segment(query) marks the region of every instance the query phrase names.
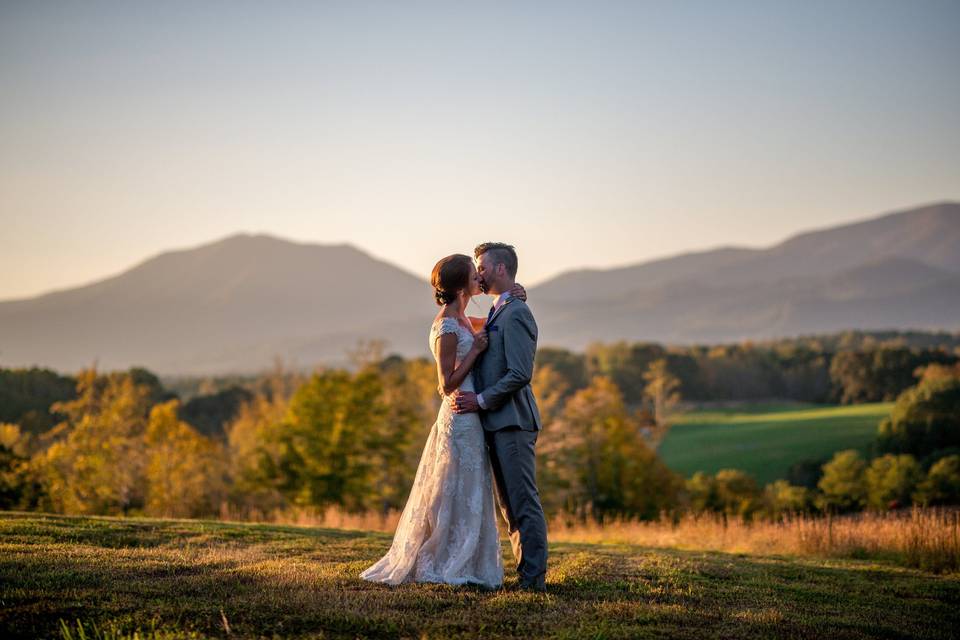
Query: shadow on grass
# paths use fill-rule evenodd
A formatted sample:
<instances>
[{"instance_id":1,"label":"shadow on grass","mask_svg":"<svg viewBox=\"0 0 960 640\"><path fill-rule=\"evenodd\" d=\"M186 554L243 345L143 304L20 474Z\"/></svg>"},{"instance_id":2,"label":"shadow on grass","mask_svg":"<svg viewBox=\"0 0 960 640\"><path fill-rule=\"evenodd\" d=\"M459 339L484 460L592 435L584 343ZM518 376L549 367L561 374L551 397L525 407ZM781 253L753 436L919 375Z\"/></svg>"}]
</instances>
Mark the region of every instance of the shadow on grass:
<instances>
[{"instance_id":1,"label":"shadow on grass","mask_svg":"<svg viewBox=\"0 0 960 640\"><path fill-rule=\"evenodd\" d=\"M0 633L5 638L59 637L59 620L112 625L127 632L154 627L172 633L224 637L226 619L233 637L612 637L669 636L691 638L730 637L948 637L959 624L960 580L862 562L814 560L656 549L620 545L552 544L547 594L516 591L509 548L505 543L506 588L492 592L473 586L414 584L391 587L363 582L357 575L388 550L391 536L293 527L177 521L129 521L0 514L0 601ZM71 534L66 522L113 540L108 544L89 544L90 532ZM193 544L178 544L182 536L192 536Z\"/></svg>"}]
</instances>

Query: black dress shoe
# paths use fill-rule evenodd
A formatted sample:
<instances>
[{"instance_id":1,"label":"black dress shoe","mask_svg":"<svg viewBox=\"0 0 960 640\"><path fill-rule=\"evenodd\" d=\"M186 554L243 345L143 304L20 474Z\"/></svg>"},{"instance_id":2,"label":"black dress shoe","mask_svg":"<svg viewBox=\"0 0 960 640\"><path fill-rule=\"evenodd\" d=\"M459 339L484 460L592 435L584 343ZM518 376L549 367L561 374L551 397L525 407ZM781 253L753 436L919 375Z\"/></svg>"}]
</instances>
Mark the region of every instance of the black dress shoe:
<instances>
[{"instance_id":1,"label":"black dress shoe","mask_svg":"<svg viewBox=\"0 0 960 640\"><path fill-rule=\"evenodd\" d=\"M546 588L545 583L543 579L537 581L530 581L528 582L522 581L519 583L517 588L522 591L526 591L543 593L546 592Z\"/></svg>"}]
</instances>

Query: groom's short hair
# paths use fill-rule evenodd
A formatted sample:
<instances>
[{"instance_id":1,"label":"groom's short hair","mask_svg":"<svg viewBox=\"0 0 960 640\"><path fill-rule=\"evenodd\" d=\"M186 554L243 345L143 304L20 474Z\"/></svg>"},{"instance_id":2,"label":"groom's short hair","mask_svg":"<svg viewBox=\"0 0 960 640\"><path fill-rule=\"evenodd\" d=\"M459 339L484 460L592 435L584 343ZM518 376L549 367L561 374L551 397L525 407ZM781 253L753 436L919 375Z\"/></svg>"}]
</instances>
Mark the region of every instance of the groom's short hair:
<instances>
[{"instance_id":1,"label":"groom's short hair","mask_svg":"<svg viewBox=\"0 0 960 640\"><path fill-rule=\"evenodd\" d=\"M507 272L511 278L515 278L518 270L518 258L514 247L508 244L495 242L486 242L475 247L475 256L478 260L483 253L491 253L491 258L495 264L502 263L505 265Z\"/></svg>"}]
</instances>

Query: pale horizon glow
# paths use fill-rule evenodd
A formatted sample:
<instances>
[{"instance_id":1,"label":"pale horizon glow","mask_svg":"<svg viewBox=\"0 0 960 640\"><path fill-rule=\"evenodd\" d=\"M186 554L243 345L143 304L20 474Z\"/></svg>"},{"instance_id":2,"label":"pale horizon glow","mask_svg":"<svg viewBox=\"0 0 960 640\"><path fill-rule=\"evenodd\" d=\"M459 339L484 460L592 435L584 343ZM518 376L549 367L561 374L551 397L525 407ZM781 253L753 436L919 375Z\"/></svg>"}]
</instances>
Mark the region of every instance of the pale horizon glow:
<instances>
[{"instance_id":1,"label":"pale horizon glow","mask_svg":"<svg viewBox=\"0 0 960 640\"><path fill-rule=\"evenodd\" d=\"M794 234L944 200L960 201L960 2L631 2L452 5L448 3L55 3L3 2L0 12L0 301L32 296L108 278L162 252L201 245L238 233L264 233L299 242L351 245L425 279L437 258L491 240L512 242L521 254L519 280L531 286L569 269L619 266L722 246L767 247Z\"/></svg>"}]
</instances>

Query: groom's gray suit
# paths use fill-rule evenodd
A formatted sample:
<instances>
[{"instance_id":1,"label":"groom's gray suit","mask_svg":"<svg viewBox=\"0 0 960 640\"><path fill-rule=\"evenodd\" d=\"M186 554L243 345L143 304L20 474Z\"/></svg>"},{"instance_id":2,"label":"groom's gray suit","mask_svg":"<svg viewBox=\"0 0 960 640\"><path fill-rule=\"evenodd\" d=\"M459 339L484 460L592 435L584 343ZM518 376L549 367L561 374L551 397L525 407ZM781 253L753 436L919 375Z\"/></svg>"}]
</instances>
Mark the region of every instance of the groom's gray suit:
<instances>
[{"instance_id":1,"label":"groom's gray suit","mask_svg":"<svg viewBox=\"0 0 960 640\"><path fill-rule=\"evenodd\" d=\"M539 412L530 384L532 376L538 329L529 307L520 299L508 298L487 321L489 344L474 367L475 387L482 397L484 407L479 413L484 428L500 506L507 523L521 586L537 588L544 588L547 559L546 524L535 480L535 445L541 425Z\"/></svg>"}]
</instances>

